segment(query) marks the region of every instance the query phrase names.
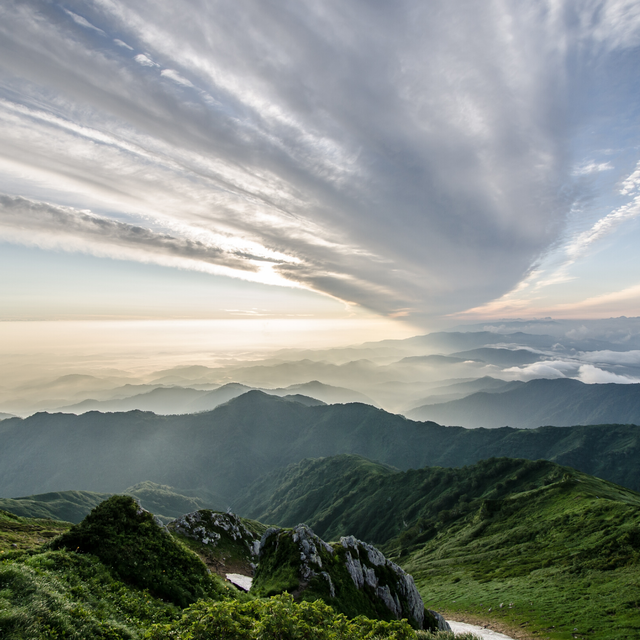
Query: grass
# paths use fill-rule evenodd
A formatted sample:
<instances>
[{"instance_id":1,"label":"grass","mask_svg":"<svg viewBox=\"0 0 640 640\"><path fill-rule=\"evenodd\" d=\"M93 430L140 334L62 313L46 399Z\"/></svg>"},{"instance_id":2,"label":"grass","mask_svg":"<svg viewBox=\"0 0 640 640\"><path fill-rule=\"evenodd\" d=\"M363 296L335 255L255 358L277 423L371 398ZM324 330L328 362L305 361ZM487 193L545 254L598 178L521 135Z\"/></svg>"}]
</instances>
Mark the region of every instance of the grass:
<instances>
[{"instance_id":1,"label":"grass","mask_svg":"<svg viewBox=\"0 0 640 640\"><path fill-rule=\"evenodd\" d=\"M327 478L322 500L316 503L324 518L330 513L333 530L341 523L344 535L359 517L367 523L379 519L372 532L385 539L383 552L412 574L427 606L457 618L474 619L517 630L522 637L556 640L630 640L640 637L640 494L553 463L495 459L462 469L431 469L367 474L370 484L357 482L357 476ZM192 610L218 619L227 605L214 607L214 601L224 603L234 596L240 605L253 600L249 595L239 599L234 591L211 578L197 556L166 533L128 497L112 498L77 527L49 520L29 520L0 511L0 638L141 638L146 633L172 632L174 638L188 638L187 628L177 623ZM264 573L260 596L298 588L297 564L274 554L275 564L258 569ZM307 510L312 504L301 499L314 489L301 481L302 493L296 496L290 483L286 492ZM325 583L310 584L309 596L319 596ZM328 484L332 482L339 498L331 508ZM283 538L282 555L292 555ZM337 571L335 580L336 592L342 587ZM363 611L356 608L344 612L351 616ZM345 594L341 606L351 604Z\"/></svg>"},{"instance_id":2,"label":"grass","mask_svg":"<svg viewBox=\"0 0 640 640\"><path fill-rule=\"evenodd\" d=\"M466 615L526 630L531 637L543 637L559 640L578 638L598 640L619 640L640 638L640 496L611 484L566 473L558 482L493 503L487 501L455 522L441 527L433 540L406 546L402 565L412 574L425 601L454 618L458 615ZM402 545L395 540L396 553Z\"/></svg>"},{"instance_id":3,"label":"grass","mask_svg":"<svg viewBox=\"0 0 640 640\"><path fill-rule=\"evenodd\" d=\"M0 560L6 554L33 548L50 540L71 528L71 523L44 519L38 519L24 518L9 512L0 510Z\"/></svg>"},{"instance_id":4,"label":"grass","mask_svg":"<svg viewBox=\"0 0 640 640\"><path fill-rule=\"evenodd\" d=\"M274 522L286 527L304 513L315 532L327 539L350 533L380 546L387 556L413 575L427 607L450 613L452 619L464 617L506 625L532 638L617 640L640 638L640 494L552 462L509 459L488 459L470 467L455 469L430 468L401 472L370 466L353 456L339 456L333 459L305 461L283 472L278 500L265 497L265 511L286 520Z\"/></svg>"},{"instance_id":5,"label":"grass","mask_svg":"<svg viewBox=\"0 0 640 640\"><path fill-rule=\"evenodd\" d=\"M176 618L180 612L175 606L153 597L149 592L131 588L120 581L95 557L61 550L17 554L0 562L0 637L15 640L35 640L57 638L102 638L106 639L125 638L137 639L154 623L166 623Z\"/></svg>"}]
</instances>

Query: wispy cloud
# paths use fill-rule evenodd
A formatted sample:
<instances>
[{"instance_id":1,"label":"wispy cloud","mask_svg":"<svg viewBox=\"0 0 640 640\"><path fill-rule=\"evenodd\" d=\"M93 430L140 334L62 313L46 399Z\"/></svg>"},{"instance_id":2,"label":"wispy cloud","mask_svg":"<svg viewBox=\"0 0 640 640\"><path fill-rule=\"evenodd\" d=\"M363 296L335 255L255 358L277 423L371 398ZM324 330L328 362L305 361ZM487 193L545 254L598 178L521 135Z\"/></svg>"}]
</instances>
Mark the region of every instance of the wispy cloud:
<instances>
[{"instance_id":1,"label":"wispy cloud","mask_svg":"<svg viewBox=\"0 0 640 640\"><path fill-rule=\"evenodd\" d=\"M63 11L77 24L81 26L92 30L103 35L106 33L103 30L96 27L85 19L85 18L73 12L63 8Z\"/></svg>"},{"instance_id":2,"label":"wispy cloud","mask_svg":"<svg viewBox=\"0 0 640 640\"><path fill-rule=\"evenodd\" d=\"M19 197L0 195L0 227L10 239L47 248L63 248L71 246L77 251L84 251L83 247L91 247L90 252L117 258L126 258L179 266L175 259L184 259L184 267L193 268L190 262L213 266L212 271L230 274L233 270L259 272L259 262L268 262L265 256L255 255L238 250L234 251L197 240L176 237L140 226L113 220L84 211L32 201Z\"/></svg>"},{"instance_id":3,"label":"wispy cloud","mask_svg":"<svg viewBox=\"0 0 640 640\"><path fill-rule=\"evenodd\" d=\"M591 161L592 162L585 163L573 170L573 175L578 176L588 175L605 171L609 171L614 168L611 162L598 163Z\"/></svg>"},{"instance_id":4,"label":"wispy cloud","mask_svg":"<svg viewBox=\"0 0 640 640\"><path fill-rule=\"evenodd\" d=\"M640 215L640 195L638 191L640 184L640 162L637 169L624 181L621 191L621 195L632 196L631 200L598 220L591 228L579 234L566 248L566 253L569 259L573 259L582 254L593 244L610 234L623 223Z\"/></svg>"},{"instance_id":5,"label":"wispy cloud","mask_svg":"<svg viewBox=\"0 0 640 640\"><path fill-rule=\"evenodd\" d=\"M310 288L388 314L414 320L480 305L516 287L560 234L572 200L560 188L571 176L569 115L575 66L613 51L636 46L640 16L632 3L589 2L579 9L569 3L453 2L419 3L321 2L165 2L105 0L59 4L25 0L3 3L0 12L0 153L7 196L22 197L23 226L43 239L55 219L66 224L54 233L58 247L100 253L108 246L127 247L127 260L153 255L234 274ZM11 192L14 176L32 188ZM603 163L583 166L583 173L608 169ZM6 238L16 238L16 224L5 223ZM38 197L46 185L48 206Z\"/></svg>"}]
</instances>

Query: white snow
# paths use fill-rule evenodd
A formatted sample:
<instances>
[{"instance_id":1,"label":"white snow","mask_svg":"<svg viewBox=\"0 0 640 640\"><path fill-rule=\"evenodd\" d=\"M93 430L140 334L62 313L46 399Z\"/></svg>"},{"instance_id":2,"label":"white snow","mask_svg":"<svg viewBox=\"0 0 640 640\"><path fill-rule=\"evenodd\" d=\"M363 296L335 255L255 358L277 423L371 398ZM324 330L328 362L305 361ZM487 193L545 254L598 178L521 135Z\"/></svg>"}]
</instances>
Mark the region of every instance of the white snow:
<instances>
[{"instance_id":1,"label":"white snow","mask_svg":"<svg viewBox=\"0 0 640 640\"><path fill-rule=\"evenodd\" d=\"M244 575L232 573L228 573L226 576L227 580L233 584L248 592L250 590L252 582L252 578Z\"/></svg>"},{"instance_id":2,"label":"white snow","mask_svg":"<svg viewBox=\"0 0 640 640\"><path fill-rule=\"evenodd\" d=\"M495 631L482 627L462 622L447 620L448 623L454 633L472 633L484 640L513 640L511 637Z\"/></svg>"}]
</instances>

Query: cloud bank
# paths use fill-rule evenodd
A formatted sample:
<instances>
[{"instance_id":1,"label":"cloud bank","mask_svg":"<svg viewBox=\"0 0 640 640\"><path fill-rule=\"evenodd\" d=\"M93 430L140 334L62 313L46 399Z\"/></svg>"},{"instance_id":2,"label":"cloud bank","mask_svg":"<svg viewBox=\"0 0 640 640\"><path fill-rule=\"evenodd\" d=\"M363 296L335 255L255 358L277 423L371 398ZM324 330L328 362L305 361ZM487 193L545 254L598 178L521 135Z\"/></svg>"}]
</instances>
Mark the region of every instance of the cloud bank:
<instances>
[{"instance_id":1,"label":"cloud bank","mask_svg":"<svg viewBox=\"0 0 640 640\"><path fill-rule=\"evenodd\" d=\"M415 321L483 304L511 290L559 237L572 202L571 113L581 70L599 60L638 45L640 14L635 3L621 2L495 2L402 0L392 3L293 0L233 2L229 0L173 2L100 0L59 3L24 0L3 3L0 12L0 185L3 192L0 237L14 241L54 242L61 248L200 269L271 283L306 287L389 315L404 316Z\"/></svg>"}]
</instances>

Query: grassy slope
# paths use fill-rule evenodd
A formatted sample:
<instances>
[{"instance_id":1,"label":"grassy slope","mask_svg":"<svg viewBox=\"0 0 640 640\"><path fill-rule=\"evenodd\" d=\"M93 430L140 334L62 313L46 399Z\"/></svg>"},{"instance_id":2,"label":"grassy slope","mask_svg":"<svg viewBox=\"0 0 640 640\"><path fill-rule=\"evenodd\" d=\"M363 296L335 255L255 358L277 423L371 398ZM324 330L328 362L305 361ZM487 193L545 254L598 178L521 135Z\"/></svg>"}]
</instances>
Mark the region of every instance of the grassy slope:
<instances>
[{"instance_id":1,"label":"grassy slope","mask_svg":"<svg viewBox=\"0 0 640 640\"><path fill-rule=\"evenodd\" d=\"M0 510L0 637L15 640L29 640L57 638L139 638L152 623L168 623L177 617L179 610L174 606L152 597L148 592L133 588L123 583L95 557L62 550L52 551L44 544L72 527L71 523L23 518Z\"/></svg>"},{"instance_id":2,"label":"grassy slope","mask_svg":"<svg viewBox=\"0 0 640 640\"><path fill-rule=\"evenodd\" d=\"M491 459L463 469L449 469L434 467L400 472L382 464L369 461L358 456L342 455L336 457L305 461L262 479L250 486L244 495L248 509L241 513L259 520L284 526L292 526L304 521L323 539L330 540L349 534L376 544L382 544L405 531L407 527L421 520L429 521L444 517L451 510L459 512L478 499L507 497L512 491L541 486L562 475L564 469L547 461L528 462L514 459Z\"/></svg>"},{"instance_id":3,"label":"grassy slope","mask_svg":"<svg viewBox=\"0 0 640 640\"><path fill-rule=\"evenodd\" d=\"M97 507L81 522L52 542L53 549L65 548L95 555L125 582L141 589L147 589L155 595L183 607L203 597L219 597L224 590L219 579L211 576L199 558L188 550L157 524L151 513L143 511L130 496L112 496Z\"/></svg>"},{"instance_id":4,"label":"grassy slope","mask_svg":"<svg viewBox=\"0 0 640 640\"><path fill-rule=\"evenodd\" d=\"M474 511L439 531L438 535L425 543L420 543L419 529L390 544L403 558L403 568L412 573L423 596L449 612L466 612L485 618L500 619L550 638L638 638L640 633L640 496L600 481L569 472L564 479L546 487L513 495L506 500L483 503Z\"/></svg>"},{"instance_id":5,"label":"grassy slope","mask_svg":"<svg viewBox=\"0 0 640 640\"><path fill-rule=\"evenodd\" d=\"M6 554L16 551L20 551L41 545L71 528L71 523L55 521L48 519L36 519L24 518L9 512L0 510L0 560Z\"/></svg>"},{"instance_id":6,"label":"grassy slope","mask_svg":"<svg viewBox=\"0 0 640 640\"><path fill-rule=\"evenodd\" d=\"M500 620L540 637L559 638L581 637L598 639L637 638L640 634L640 494L552 463L502 459L485 461L464 469L425 469L400 473L371 473L361 460L342 455L338 460L307 461L285 473L280 497L286 504L265 503L274 523L285 525L298 520L294 507L307 514L316 531L332 532L326 539L349 533L382 545L385 554L413 575L427 606L488 620ZM359 483L352 479L360 466L365 470ZM323 477L323 466L334 473ZM315 501L318 492L324 496L321 503Z\"/></svg>"},{"instance_id":7,"label":"grassy slope","mask_svg":"<svg viewBox=\"0 0 640 640\"><path fill-rule=\"evenodd\" d=\"M132 586L128 569L123 572L122 557L132 550L140 562L140 574L144 575L148 551L155 551L163 574L178 566L182 567L185 581L199 580L201 572L184 562L184 550L167 535L158 549L158 537L150 531L148 514L130 514L124 518L134 527L118 528L119 512L131 510L116 496L85 526L76 527L70 532L68 523L27 519L0 510L0 637L15 640L49 640L56 638L119 640L166 639L187 640L218 637L257 640L311 637L321 640L369 640L373 637L390 640L419 640L406 622L385 622L361 618L348 620L320 602L295 604L289 596L255 600L221 584L215 599L202 599L185 610L154 597L149 591ZM96 555L63 549L55 550L41 544L44 533L68 532L61 540L87 542L88 529L94 528L100 519L101 531L94 531L105 544L99 551L105 564ZM451 640L424 633L418 637L423 640ZM18 551L12 546L17 540L23 549Z\"/></svg>"},{"instance_id":8,"label":"grassy slope","mask_svg":"<svg viewBox=\"0 0 640 640\"><path fill-rule=\"evenodd\" d=\"M207 501L198 497L183 495L180 491L169 486L146 481L128 488L122 494L135 497L144 508L153 513L164 522L168 521L190 512L208 507Z\"/></svg>"},{"instance_id":9,"label":"grassy slope","mask_svg":"<svg viewBox=\"0 0 640 640\"><path fill-rule=\"evenodd\" d=\"M84 491L62 491L10 499L0 499L0 509L4 510L23 517L59 520L74 523L78 523L99 503L108 498L110 494L99 493Z\"/></svg>"},{"instance_id":10,"label":"grassy slope","mask_svg":"<svg viewBox=\"0 0 640 640\"><path fill-rule=\"evenodd\" d=\"M300 523L307 523L321 539L336 539L345 533L340 524L342 513L349 503L363 499L365 492L375 486L379 480L397 472L395 468L370 461L359 456L341 455L329 458L305 459L300 463L280 469L257 480L238 498L237 502L241 511L263 522L276 523L281 526L292 527ZM351 518L349 522L349 533L359 537L363 530L358 525L357 518ZM367 534L370 539L374 533L367 530Z\"/></svg>"},{"instance_id":11,"label":"grassy slope","mask_svg":"<svg viewBox=\"0 0 640 640\"><path fill-rule=\"evenodd\" d=\"M95 506L109 498L111 494L98 493L86 491L61 491L10 499L0 499L0 508L21 517L59 520L76 524L83 520ZM157 515L164 523L184 514L207 507L207 501L197 497L183 495L174 488L149 482L142 482L123 491L122 495L129 495L137 499L145 509Z\"/></svg>"}]
</instances>

